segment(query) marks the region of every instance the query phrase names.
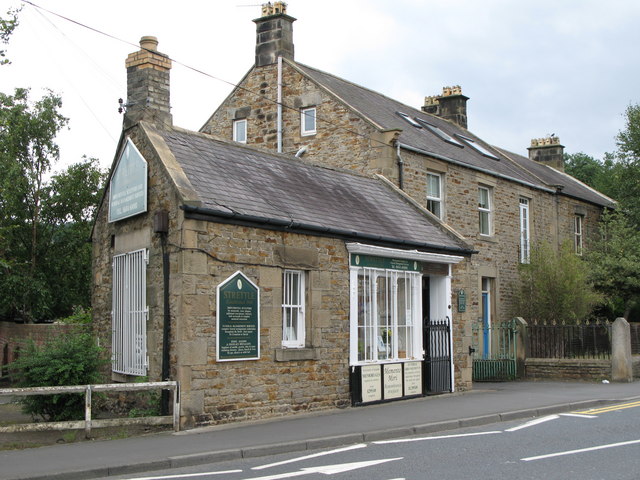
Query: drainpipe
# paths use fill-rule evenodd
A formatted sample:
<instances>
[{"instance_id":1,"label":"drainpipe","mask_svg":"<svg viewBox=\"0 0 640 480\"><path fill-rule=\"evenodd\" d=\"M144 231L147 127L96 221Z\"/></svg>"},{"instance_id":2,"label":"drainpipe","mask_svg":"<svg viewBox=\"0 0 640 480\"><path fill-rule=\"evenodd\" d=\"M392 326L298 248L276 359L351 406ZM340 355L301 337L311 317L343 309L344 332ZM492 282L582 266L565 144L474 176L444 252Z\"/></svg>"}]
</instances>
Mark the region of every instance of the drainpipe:
<instances>
[{"instance_id":1,"label":"drainpipe","mask_svg":"<svg viewBox=\"0 0 640 480\"><path fill-rule=\"evenodd\" d=\"M403 173L404 162L400 154L400 143L396 143L397 151L397 156L398 162L397 162L399 170L399 178L398 180L400 189L403 190L404 178L404 171Z\"/></svg>"},{"instance_id":2,"label":"drainpipe","mask_svg":"<svg viewBox=\"0 0 640 480\"><path fill-rule=\"evenodd\" d=\"M278 56L277 63L277 152L282 154L282 56Z\"/></svg>"},{"instance_id":3,"label":"drainpipe","mask_svg":"<svg viewBox=\"0 0 640 480\"><path fill-rule=\"evenodd\" d=\"M167 243L168 237L168 228L169 220L167 211L157 211L154 217L154 232L160 236L162 255L163 287L163 331L162 354L161 377L162 381L166 381L170 380L170 339L171 325L169 294L170 272L170 262ZM168 415L169 409L169 390L162 390L161 395L161 415Z\"/></svg>"}]
</instances>

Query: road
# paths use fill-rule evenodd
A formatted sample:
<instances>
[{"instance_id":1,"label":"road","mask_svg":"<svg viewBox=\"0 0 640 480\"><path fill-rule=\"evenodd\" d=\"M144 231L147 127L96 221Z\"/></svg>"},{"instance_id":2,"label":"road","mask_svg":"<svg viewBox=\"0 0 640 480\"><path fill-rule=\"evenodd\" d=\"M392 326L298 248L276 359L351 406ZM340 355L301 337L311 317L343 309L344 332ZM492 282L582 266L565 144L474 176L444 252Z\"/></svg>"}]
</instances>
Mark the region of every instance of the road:
<instances>
[{"instance_id":1,"label":"road","mask_svg":"<svg viewBox=\"0 0 640 480\"><path fill-rule=\"evenodd\" d=\"M527 421L504 422L482 427L354 445L330 450L273 456L158 472L109 478L147 480L199 479L208 480L274 480L296 478L304 480L386 480L463 479L467 478L499 480L504 479L541 479L620 480L640 478L640 402L630 402L596 409L542 417Z\"/></svg>"}]
</instances>

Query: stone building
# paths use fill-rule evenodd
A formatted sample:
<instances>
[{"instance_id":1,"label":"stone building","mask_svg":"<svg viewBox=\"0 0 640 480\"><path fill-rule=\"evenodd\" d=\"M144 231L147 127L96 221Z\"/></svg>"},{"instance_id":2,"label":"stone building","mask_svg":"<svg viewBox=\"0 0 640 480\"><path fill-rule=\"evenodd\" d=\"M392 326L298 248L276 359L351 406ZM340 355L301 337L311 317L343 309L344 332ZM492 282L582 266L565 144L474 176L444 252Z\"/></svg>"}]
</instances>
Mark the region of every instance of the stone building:
<instances>
[{"instance_id":1,"label":"stone building","mask_svg":"<svg viewBox=\"0 0 640 480\"><path fill-rule=\"evenodd\" d=\"M444 88L441 95L426 97L422 108L411 107L361 86L298 62L294 58L293 31L294 18L288 15L283 1L264 7L262 16L254 21L257 27L255 63L232 92L207 121L200 131L277 152L300 152L316 162L365 174L383 175L439 219L464 237L479 254L454 268L453 285L454 294L465 292L467 310L456 313L454 323L458 328L456 351L462 361L471 341L471 326L475 321L485 326L510 318L512 311L513 288L518 278L518 264L528 261L531 247L546 241L556 247L568 241L580 256L595 233L602 209L615 205L612 200L564 173L563 147L556 136L532 140L527 157L503 150L479 138L468 129L467 100L459 86Z\"/></svg>"},{"instance_id":2,"label":"stone building","mask_svg":"<svg viewBox=\"0 0 640 480\"><path fill-rule=\"evenodd\" d=\"M97 214L93 232L93 306L95 331L111 349L113 381L130 381L137 377L179 380L181 387L181 421L187 426L275 416L302 411L398 399L468 387L469 365L452 357L452 306L452 265L467 263L474 250L463 238L383 176L373 176L334 167L320 166L292 155L278 154L172 126L170 110L170 59L158 51L155 37L143 37L140 50L127 57L128 93L123 131L107 188Z\"/></svg>"},{"instance_id":3,"label":"stone building","mask_svg":"<svg viewBox=\"0 0 640 480\"><path fill-rule=\"evenodd\" d=\"M572 242L578 255L588 246L601 211L614 202L562 172L563 147L556 136L532 141L527 158L490 145L467 129L466 98L459 87L446 88L417 109L294 60L293 21L282 2L266 5L257 24L255 64L197 133L173 126L170 110L170 57L158 52L154 37L143 37L140 50L127 57L128 91L122 137L93 233L94 288L93 299L95 327L113 352L112 377L119 382L142 376L178 380L182 386L182 424L196 425L287 414L300 411L371 403L472 387L473 326L508 319L519 263L527 262L532 244Z\"/></svg>"}]
</instances>

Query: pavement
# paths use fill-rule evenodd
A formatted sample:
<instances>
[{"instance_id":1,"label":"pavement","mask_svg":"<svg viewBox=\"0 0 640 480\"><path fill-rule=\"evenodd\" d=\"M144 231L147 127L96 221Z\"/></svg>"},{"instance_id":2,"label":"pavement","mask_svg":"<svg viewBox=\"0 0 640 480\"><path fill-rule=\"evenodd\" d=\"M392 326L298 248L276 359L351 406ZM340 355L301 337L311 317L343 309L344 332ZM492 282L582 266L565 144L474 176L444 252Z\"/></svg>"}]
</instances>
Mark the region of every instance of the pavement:
<instances>
[{"instance_id":1,"label":"pavement","mask_svg":"<svg viewBox=\"0 0 640 480\"><path fill-rule=\"evenodd\" d=\"M253 457L318 449L419 434L424 434L578 410L640 398L640 382L626 383L606 383L535 381L519 381L502 383L479 383L469 392L454 393L375 405L325 411L313 414L303 414L264 421L201 428L178 432L166 432L123 439L75 443L0 452L0 478L7 480L58 480L89 479Z\"/></svg>"}]
</instances>

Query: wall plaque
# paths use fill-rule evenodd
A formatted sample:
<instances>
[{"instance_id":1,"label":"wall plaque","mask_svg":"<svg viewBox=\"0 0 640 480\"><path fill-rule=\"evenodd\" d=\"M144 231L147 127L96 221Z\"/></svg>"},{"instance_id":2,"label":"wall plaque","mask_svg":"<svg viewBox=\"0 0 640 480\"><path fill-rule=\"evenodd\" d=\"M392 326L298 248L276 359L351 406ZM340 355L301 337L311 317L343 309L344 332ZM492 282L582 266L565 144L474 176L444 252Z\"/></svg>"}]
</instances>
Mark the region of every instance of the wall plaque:
<instances>
[{"instance_id":1,"label":"wall plaque","mask_svg":"<svg viewBox=\"0 0 640 480\"><path fill-rule=\"evenodd\" d=\"M109 197L109 222L115 222L147 211L147 162L130 139L127 139L121 154L117 162L110 180Z\"/></svg>"},{"instance_id":2,"label":"wall plaque","mask_svg":"<svg viewBox=\"0 0 640 480\"><path fill-rule=\"evenodd\" d=\"M219 285L217 289L217 333L216 352L218 361L258 360L260 356L259 288L241 272L237 272Z\"/></svg>"}]
</instances>

